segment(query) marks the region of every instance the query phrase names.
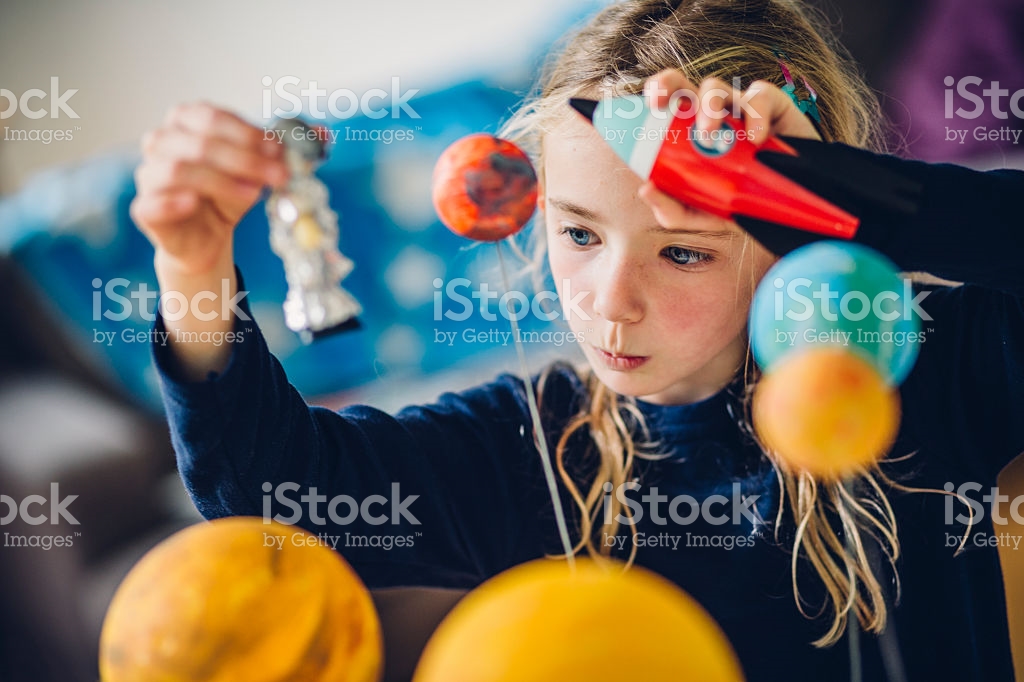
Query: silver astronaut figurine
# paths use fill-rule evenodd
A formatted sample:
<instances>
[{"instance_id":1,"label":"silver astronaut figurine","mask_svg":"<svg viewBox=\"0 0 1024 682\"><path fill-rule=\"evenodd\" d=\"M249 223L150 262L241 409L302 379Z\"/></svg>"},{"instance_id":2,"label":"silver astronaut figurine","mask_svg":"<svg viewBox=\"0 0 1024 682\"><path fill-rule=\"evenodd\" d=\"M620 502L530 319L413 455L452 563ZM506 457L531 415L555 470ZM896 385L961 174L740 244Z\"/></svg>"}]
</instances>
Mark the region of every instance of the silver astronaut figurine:
<instances>
[{"instance_id":1,"label":"silver astronaut figurine","mask_svg":"<svg viewBox=\"0 0 1024 682\"><path fill-rule=\"evenodd\" d=\"M270 228L270 246L283 262L289 290L283 306L287 326L299 334L304 344L329 333L359 328L358 316L362 311L361 305L339 284L353 269L353 262L338 251L339 232L337 214L329 208L327 187L312 174L314 169L326 156L325 143L314 129L298 119L278 119L274 124L285 150L285 160L290 172L290 179L287 185L272 192L266 204Z\"/></svg>"}]
</instances>

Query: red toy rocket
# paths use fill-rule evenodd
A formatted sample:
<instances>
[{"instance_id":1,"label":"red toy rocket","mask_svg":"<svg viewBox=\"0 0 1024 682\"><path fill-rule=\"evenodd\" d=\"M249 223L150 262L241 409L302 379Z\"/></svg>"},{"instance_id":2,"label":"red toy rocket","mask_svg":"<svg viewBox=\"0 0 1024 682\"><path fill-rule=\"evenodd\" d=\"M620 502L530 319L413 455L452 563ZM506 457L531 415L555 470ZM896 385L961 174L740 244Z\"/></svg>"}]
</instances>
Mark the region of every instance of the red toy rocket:
<instances>
[{"instance_id":1,"label":"red toy rocket","mask_svg":"<svg viewBox=\"0 0 1024 682\"><path fill-rule=\"evenodd\" d=\"M754 153L768 151L797 156L796 150L778 138L769 138L760 148L745 138L745 125L731 115L724 116L720 129L710 132L693 131L695 116L651 111L639 95L600 100L571 99L570 104L593 123L598 132L641 178L649 179L665 193L688 205L725 218L745 216L763 221L797 228L829 238L852 239L859 225L858 218L830 203L757 160Z\"/></svg>"}]
</instances>

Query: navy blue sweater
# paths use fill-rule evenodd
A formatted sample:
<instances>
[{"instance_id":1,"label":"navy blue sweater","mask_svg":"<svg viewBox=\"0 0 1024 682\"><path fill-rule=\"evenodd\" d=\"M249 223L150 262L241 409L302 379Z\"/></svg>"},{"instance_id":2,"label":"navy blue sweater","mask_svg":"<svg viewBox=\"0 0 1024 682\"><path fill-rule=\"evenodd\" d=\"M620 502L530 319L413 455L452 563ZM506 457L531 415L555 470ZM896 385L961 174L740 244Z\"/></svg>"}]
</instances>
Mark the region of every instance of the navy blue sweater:
<instances>
[{"instance_id":1,"label":"navy blue sweater","mask_svg":"<svg viewBox=\"0 0 1024 682\"><path fill-rule=\"evenodd\" d=\"M505 373L487 384L391 415L367 405L335 411L308 406L292 386L254 321L235 321L241 337L224 372L201 382L182 382L166 345L153 345L180 475L203 516L279 514L334 544L370 586L423 585L471 588L508 567L561 550L536 450L521 380ZM873 244L907 270L923 270L968 284L958 287L931 286L921 306L932 316L916 367L901 387L903 419L893 456L916 453L884 470L905 485L935 488L974 482L987 493L1002 468L1024 449L1024 273L1019 229L1024 227L1015 204L1024 193L1024 174L1008 171L980 173L953 166L931 166L894 160L925 184L925 208L919 220ZM669 406L637 402L670 458L637 465L640 488L629 495L664 494L660 503L643 502L636 562L669 578L701 602L728 635L750 680L848 680L849 658L846 643L819 650L809 644L827 630L830 612L812 620L798 613L790 581L792 529L783 524L778 544L771 533L779 498L775 472L736 426L736 385L696 404ZM964 553L953 555L965 525L946 517L966 511L943 496L890 492L904 550L898 564L902 590L890 620L908 680L1013 680L1002 578L995 541L1021 552L988 512L974 528ZM552 450L562 427L583 401L581 382L567 366L558 365L544 391L543 414ZM864 680L886 680L878 639L862 634ZM821 583L803 557L798 568L808 614L824 604ZM689 497L702 504L716 494L706 512L691 521ZM324 496L313 508L300 495ZM891 572L881 567L884 585L892 589Z\"/></svg>"}]
</instances>

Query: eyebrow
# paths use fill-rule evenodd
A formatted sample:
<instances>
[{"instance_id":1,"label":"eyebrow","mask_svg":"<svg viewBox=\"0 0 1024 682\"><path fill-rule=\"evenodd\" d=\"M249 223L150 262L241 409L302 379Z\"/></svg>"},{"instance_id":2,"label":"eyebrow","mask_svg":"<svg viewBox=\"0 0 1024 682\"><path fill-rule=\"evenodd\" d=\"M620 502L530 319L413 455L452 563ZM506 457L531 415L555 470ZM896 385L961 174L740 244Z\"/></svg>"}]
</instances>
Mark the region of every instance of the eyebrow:
<instances>
[{"instance_id":1,"label":"eyebrow","mask_svg":"<svg viewBox=\"0 0 1024 682\"><path fill-rule=\"evenodd\" d=\"M567 200L559 198L548 198L547 203L554 206L558 209L578 216L593 222L604 222L602 217L597 213Z\"/></svg>"},{"instance_id":2,"label":"eyebrow","mask_svg":"<svg viewBox=\"0 0 1024 682\"><path fill-rule=\"evenodd\" d=\"M576 215L588 221L599 223L605 222L601 215L589 209L562 198L550 198L546 199L547 203L562 211ZM719 239L731 238L733 234L727 231L715 230L683 229L673 229L658 225L648 228L648 233L663 234L684 234Z\"/></svg>"}]
</instances>

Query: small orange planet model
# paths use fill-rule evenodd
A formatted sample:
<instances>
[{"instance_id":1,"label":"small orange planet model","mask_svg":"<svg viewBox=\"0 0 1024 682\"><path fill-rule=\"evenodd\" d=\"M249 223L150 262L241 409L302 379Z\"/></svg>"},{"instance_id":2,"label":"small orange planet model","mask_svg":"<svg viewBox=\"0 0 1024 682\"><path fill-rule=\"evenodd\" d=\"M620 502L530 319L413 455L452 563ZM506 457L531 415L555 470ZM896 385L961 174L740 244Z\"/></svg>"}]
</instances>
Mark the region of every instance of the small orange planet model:
<instances>
[{"instance_id":1,"label":"small orange planet model","mask_svg":"<svg viewBox=\"0 0 1024 682\"><path fill-rule=\"evenodd\" d=\"M619 562L576 561L575 571L563 560L540 559L516 566L484 583L461 601L436 630L421 657L412 682L564 682L571 679L589 682L680 682L741 682L744 678L738 660L726 636L707 612L692 598L669 581L648 570L634 566L624 573Z\"/></svg>"},{"instance_id":2,"label":"small orange planet model","mask_svg":"<svg viewBox=\"0 0 1024 682\"><path fill-rule=\"evenodd\" d=\"M343 558L304 530L252 517L234 517L196 524L171 536L146 554L122 581L110 605L103 626L100 644L101 682L278 682L286 679L313 682L376 682L382 670L382 638L379 620L367 589Z\"/></svg>"},{"instance_id":3,"label":"small orange planet model","mask_svg":"<svg viewBox=\"0 0 1024 682\"><path fill-rule=\"evenodd\" d=\"M834 347L803 350L782 359L759 382L753 397L753 422L759 436L770 449L795 468L807 471L823 479L840 479L868 466L886 454L894 442L899 427L900 411L898 392L888 384L870 362L851 351Z\"/></svg>"},{"instance_id":4,"label":"small orange planet model","mask_svg":"<svg viewBox=\"0 0 1024 682\"><path fill-rule=\"evenodd\" d=\"M432 196L435 209L443 223L455 233L479 241L498 241L520 230L529 220L535 211L537 198L537 176L527 155L513 143L487 134L474 134L462 138L448 147L437 161L434 171Z\"/></svg>"}]
</instances>

